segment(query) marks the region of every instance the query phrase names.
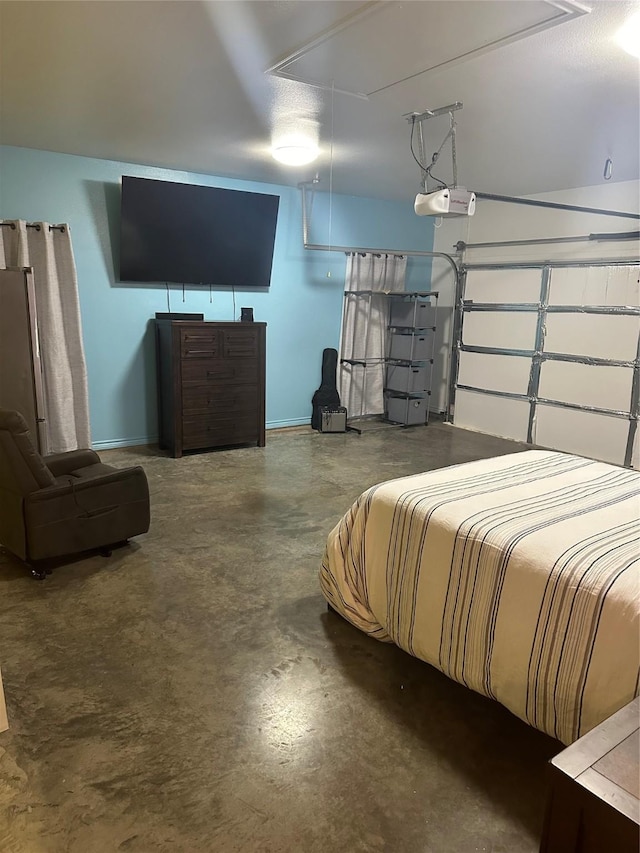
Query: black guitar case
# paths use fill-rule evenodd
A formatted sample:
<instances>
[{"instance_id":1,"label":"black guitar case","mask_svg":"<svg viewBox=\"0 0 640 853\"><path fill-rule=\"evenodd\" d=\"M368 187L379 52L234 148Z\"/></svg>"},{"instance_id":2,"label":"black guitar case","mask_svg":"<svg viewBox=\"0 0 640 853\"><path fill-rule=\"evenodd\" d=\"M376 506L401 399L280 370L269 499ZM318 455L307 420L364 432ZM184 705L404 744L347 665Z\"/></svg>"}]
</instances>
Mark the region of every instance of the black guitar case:
<instances>
[{"instance_id":1,"label":"black guitar case","mask_svg":"<svg viewBox=\"0 0 640 853\"><path fill-rule=\"evenodd\" d=\"M311 425L313 429L320 430L321 424L321 418L320 411L321 407L328 407L335 408L341 405L336 383L336 376L338 355L337 350L331 348L327 348L323 350L322 365L322 380L321 384L312 397L312 412Z\"/></svg>"}]
</instances>

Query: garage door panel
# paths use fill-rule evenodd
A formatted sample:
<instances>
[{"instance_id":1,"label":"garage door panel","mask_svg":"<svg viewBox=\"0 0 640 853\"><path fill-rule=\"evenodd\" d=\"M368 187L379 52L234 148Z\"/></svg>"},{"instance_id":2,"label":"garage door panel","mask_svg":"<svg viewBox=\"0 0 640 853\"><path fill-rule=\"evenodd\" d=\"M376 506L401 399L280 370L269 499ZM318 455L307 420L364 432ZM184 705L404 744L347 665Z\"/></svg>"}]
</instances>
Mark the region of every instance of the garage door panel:
<instances>
[{"instance_id":1,"label":"garage door panel","mask_svg":"<svg viewBox=\"0 0 640 853\"><path fill-rule=\"evenodd\" d=\"M640 317L621 315L607 315L580 313L572 314L550 314L546 317L546 333L544 345L544 352L561 353L580 356L629 361L635 359L640 326Z\"/></svg>"},{"instance_id":2,"label":"garage door panel","mask_svg":"<svg viewBox=\"0 0 640 853\"><path fill-rule=\"evenodd\" d=\"M620 465L624 464L624 460L628 435L629 421L623 418L551 406L540 403L536 408L536 423L534 440L537 445L598 459Z\"/></svg>"},{"instance_id":3,"label":"garage door panel","mask_svg":"<svg viewBox=\"0 0 640 853\"><path fill-rule=\"evenodd\" d=\"M465 300L483 303L538 303L540 299L541 287L541 272L538 268L524 270L474 270L467 273L465 288Z\"/></svg>"},{"instance_id":4,"label":"garage door panel","mask_svg":"<svg viewBox=\"0 0 640 853\"><path fill-rule=\"evenodd\" d=\"M465 313L463 324L463 344L467 346L487 346L503 349L518 349L533 350L535 345L537 312L514 312L474 311Z\"/></svg>"},{"instance_id":5,"label":"garage door panel","mask_svg":"<svg viewBox=\"0 0 640 853\"><path fill-rule=\"evenodd\" d=\"M591 267L589 268L568 268L552 270L550 280L549 305L572 305L640 306L640 287L638 281L638 269L634 267Z\"/></svg>"},{"instance_id":6,"label":"garage door panel","mask_svg":"<svg viewBox=\"0 0 640 853\"><path fill-rule=\"evenodd\" d=\"M523 394L527 393L532 360L531 358L467 352L462 351L460 356L458 384L498 391Z\"/></svg>"},{"instance_id":7,"label":"garage door panel","mask_svg":"<svg viewBox=\"0 0 640 853\"><path fill-rule=\"evenodd\" d=\"M513 439L519 441L526 442L530 407L528 401L505 398L459 389L456 395L455 415L454 422L456 426L467 428L494 435Z\"/></svg>"},{"instance_id":8,"label":"garage door panel","mask_svg":"<svg viewBox=\"0 0 640 853\"><path fill-rule=\"evenodd\" d=\"M563 362L546 361L541 364L539 388L539 397L574 404L622 411L629 409L633 376L632 368L605 366Z\"/></svg>"}]
</instances>

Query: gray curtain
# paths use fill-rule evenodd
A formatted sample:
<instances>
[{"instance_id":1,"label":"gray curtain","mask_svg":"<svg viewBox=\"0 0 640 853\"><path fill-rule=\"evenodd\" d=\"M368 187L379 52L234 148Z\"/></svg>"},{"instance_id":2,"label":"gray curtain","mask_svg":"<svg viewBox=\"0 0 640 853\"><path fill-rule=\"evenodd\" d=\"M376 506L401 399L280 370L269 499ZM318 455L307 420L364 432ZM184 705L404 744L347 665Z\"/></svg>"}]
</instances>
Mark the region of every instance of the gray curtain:
<instances>
[{"instance_id":1,"label":"gray curtain","mask_svg":"<svg viewBox=\"0 0 640 853\"><path fill-rule=\"evenodd\" d=\"M47 423L48 451L53 453L91 446L89 418L87 375L83 343L76 271L68 225L54 229L44 222L35 223L36 227L28 227L25 221L19 220L12 223L15 227L0 227L0 267L29 267L33 269L39 337L42 361Z\"/></svg>"},{"instance_id":2,"label":"gray curtain","mask_svg":"<svg viewBox=\"0 0 640 853\"><path fill-rule=\"evenodd\" d=\"M387 329L389 315L387 293L405 290L406 256L351 253L347 260L346 279L342 321L340 356L339 389L342 405L347 407L349 418L384 414L385 357L386 353ZM343 363L343 359L355 361L355 364Z\"/></svg>"}]
</instances>

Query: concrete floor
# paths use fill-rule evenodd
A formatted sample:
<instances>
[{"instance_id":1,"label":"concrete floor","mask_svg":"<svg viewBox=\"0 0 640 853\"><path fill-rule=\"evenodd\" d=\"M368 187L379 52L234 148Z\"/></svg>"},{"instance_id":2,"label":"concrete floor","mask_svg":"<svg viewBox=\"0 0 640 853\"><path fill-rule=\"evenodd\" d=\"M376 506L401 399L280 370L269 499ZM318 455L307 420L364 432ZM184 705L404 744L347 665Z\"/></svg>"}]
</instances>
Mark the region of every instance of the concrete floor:
<instances>
[{"instance_id":1,"label":"concrete floor","mask_svg":"<svg viewBox=\"0 0 640 853\"><path fill-rule=\"evenodd\" d=\"M45 582L33 582L19 563L0 550L0 658L12 728L0 737L0 850L6 853L89 853L167 851L383 853L537 852L543 811L545 762L562 747L521 722L499 705L465 689L395 647L375 642L327 611L318 590L317 573L326 534L363 488L385 479L520 449L519 445L437 424L425 428L393 429L360 436L283 432L269 435L267 447L200 454L174 461L147 447L103 453L112 465L144 464L152 493L152 531L107 558L93 556L59 567Z\"/></svg>"}]
</instances>

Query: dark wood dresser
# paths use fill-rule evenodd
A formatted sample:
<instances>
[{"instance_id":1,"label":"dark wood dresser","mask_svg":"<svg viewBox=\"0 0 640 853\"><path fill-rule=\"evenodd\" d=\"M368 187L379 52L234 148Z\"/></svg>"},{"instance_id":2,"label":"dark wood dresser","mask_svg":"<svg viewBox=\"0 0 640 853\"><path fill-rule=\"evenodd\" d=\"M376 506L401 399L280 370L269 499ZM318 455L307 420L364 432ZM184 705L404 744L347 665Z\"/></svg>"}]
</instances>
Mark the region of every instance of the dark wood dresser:
<instances>
[{"instance_id":1,"label":"dark wood dresser","mask_svg":"<svg viewBox=\"0 0 640 853\"><path fill-rule=\"evenodd\" d=\"M202 450L215 447L253 443L265 446L265 349L266 323L228 323L156 319L160 445L176 457L182 456L184 451Z\"/></svg>"}]
</instances>

